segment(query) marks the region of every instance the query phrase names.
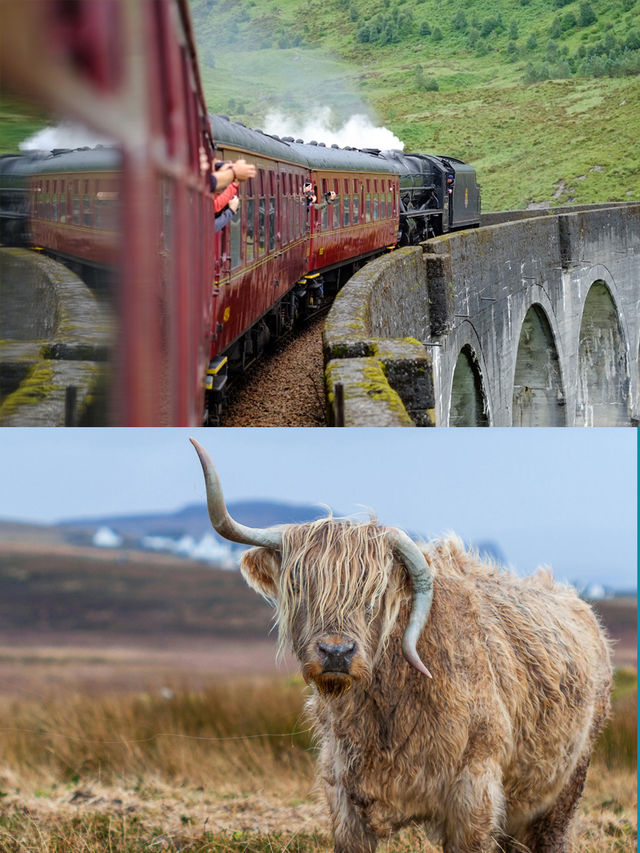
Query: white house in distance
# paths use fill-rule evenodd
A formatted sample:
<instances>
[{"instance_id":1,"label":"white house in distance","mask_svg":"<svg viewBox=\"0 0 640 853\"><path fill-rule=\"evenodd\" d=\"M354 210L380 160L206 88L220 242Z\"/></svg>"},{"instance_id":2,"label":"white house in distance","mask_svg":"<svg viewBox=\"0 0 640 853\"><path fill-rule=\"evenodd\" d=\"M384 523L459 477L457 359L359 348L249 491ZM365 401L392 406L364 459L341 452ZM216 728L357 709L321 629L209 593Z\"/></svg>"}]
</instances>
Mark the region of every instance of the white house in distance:
<instances>
[{"instance_id":1,"label":"white house in distance","mask_svg":"<svg viewBox=\"0 0 640 853\"><path fill-rule=\"evenodd\" d=\"M225 569L235 568L237 561L233 559L232 549L229 543L218 540L211 534L207 533L197 542L191 535L185 535L177 539L161 536L145 536L139 542L144 549L155 551L168 552L192 559L207 562L216 563Z\"/></svg>"},{"instance_id":2,"label":"white house in distance","mask_svg":"<svg viewBox=\"0 0 640 853\"><path fill-rule=\"evenodd\" d=\"M108 527L102 526L97 529L93 537L92 542L95 547L106 548L117 548L121 546L123 542L123 538L118 534Z\"/></svg>"}]
</instances>

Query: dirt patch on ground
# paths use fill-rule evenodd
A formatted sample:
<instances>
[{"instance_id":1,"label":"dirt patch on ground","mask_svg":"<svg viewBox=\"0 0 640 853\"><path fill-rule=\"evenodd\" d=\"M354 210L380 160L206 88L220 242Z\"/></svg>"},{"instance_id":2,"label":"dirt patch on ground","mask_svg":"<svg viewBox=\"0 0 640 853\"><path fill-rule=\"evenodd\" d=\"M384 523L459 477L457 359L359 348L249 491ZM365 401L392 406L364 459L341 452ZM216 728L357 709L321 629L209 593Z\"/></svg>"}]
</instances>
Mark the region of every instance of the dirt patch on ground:
<instances>
[{"instance_id":1,"label":"dirt patch on ground","mask_svg":"<svg viewBox=\"0 0 640 853\"><path fill-rule=\"evenodd\" d=\"M188 640L178 637L159 637L154 649L151 643L141 643L139 638L120 638L120 644L101 645L95 635L83 636L74 635L40 637L32 635L11 638L0 634L0 680L4 696L51 696L62 692L84 693L157 692L169 690L198 689L214 682L263 676L290 675L297 671L296 663L290 655L277 662L275 640L237 642L233 640Z\"/></svg>"}]
</instances>

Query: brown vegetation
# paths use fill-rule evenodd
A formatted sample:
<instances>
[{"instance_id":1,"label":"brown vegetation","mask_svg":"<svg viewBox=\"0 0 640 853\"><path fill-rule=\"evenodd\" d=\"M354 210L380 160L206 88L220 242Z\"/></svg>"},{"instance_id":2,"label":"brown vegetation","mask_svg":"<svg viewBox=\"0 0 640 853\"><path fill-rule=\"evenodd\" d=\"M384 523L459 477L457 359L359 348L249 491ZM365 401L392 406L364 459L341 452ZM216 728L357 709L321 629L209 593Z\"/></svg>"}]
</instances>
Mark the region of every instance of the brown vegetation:
<instances>
[{"instance_id":1,"label":"brown vegetation","mask_svg":"<svg viewBox=\"0 0 640 853\"><path fill-rule=\"evenodd\" d=\"M175 851L305 851L323 853L332 848L324 800L313 789L315 752L303 711L304 688L299 677L224 683L197 691L165 688L161 692L91 696L79 694L59 695L43 701L38 697L4 698L0 703L0 850L77 852L164 850ZM636 736L635 671L626 669L618 674L613 718L597 749L576 827L574 849L588 853L619 853L632 849L636 831ZM390 846L391 851L425 850L435 853L418 828L406 832Z\"/></svg>"},{"instance_id":2,"label":"brown vegetation","mask_svg":"<svg viewBox=\"0 0 640 853\"><path fill-rule=\"evenodd\" d=\"M131 594L139 600L151 592L151 602L137 611L135 627L121 616L120 630L105 634L98 628L78 630L78 619L61 632L51 620L47 630L32 622L11 622L11 608L20 590L20 571L31 571L30 597L43 609L47 601L44 561L34 567L14 553L0 568L3 614L13 626L0 628L0 851L40 853L136 853L162 851L221 853L260 852L325 853L333 848L324 798L314 790L315 749L303 713L305 688L298 676L275 674L275 638L266 638L270 610L234 574L220 573L234 595L247 596L243 622L224 636L232 617L228 604L216 597L217 572L179 560L155 570L150 561L111 564L86 557L74 564L49 556L47 563L63 582L80 584L67 590L69 610L84 618L79 608L92 605L87 590L101 578L109 592L105 605L115 613L123 595L119 587L133 566L139 580ZM635 600L603 606L601 614L632 667L617 671L612 721L599 740L575 828L574 853L625 853L636 848L636 701L635 642L627 627L635 625ZM174 631L153 630L159 611L167 613L186 585L190 589L191 617ZM438 852L415 827L392 842L389 853ZM161 606L160 587L170 602ZM203 602L194 593L200 584Z\"/></svg>"}]
</instances>

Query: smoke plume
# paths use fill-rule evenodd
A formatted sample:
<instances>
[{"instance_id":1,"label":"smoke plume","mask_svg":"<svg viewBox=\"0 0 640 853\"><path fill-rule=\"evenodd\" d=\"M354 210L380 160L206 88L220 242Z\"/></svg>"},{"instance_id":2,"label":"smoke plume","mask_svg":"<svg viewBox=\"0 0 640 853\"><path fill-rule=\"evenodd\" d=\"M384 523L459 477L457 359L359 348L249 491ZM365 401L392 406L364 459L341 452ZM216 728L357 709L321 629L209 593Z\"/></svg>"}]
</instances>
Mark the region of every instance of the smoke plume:
<instances>
[{"instance_id":1,"label":"smoke plume","mask_svg":"<svg viewBox=\"0 0 640 853\"><path fill-rule=\"evenodd\" d=\"M313 111L312 116L298 116L286 115L279 111L271 111L266 116L263 129L268 133L280 136L291 136L302 139L306 142L312 141L323 142L327 145L336 144L341 147L350 146L358 148L403 149L405 144L387 128L375 126L367 115L360 113L355 114L342 123L337 119L329 105Z\"/></svg>"},{"instance_id":2,"label":"smoke plume","mask_svg":"<svg viewBox=\"0 0 640 853\"><path fill-rule=\"evenodd\" d=\"M83 147L94 147L98 145L113 145L113 140L98 135L84 126L64 119L57 126L49 126L37 132L19 144L19 149L23 151L31 150L48 151L58 148L66 148L73 149Z\"/></svg>"}]
</instances>

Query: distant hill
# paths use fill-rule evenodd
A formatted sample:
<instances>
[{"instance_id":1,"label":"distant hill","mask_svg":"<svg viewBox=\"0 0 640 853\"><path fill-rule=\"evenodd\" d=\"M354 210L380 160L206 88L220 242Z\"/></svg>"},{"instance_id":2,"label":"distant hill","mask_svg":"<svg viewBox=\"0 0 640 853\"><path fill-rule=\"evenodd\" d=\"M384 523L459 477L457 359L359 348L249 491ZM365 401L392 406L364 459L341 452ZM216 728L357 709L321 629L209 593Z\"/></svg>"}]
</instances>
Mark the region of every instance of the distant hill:
<instances>
[{"instance_id":1,"label":"distant hill","mask_svg":"<svg viewBox=\"0 0 640 853\"><path fill-rule=\"evenodd\" d=\"M534 203L565 204L640 199L640 173L637 167L637 130L640 120L640 0L496 0L490 6L475 0L327 0L320 3L298 0L190 0L206 98L211 112L222 112L253 127L264 128L268 116L279 112L285 117L276 133L329 142L321 127L334 129L356 113L367 113L405 142L406 149L453 155L471 163L477 168L485 210L520 208ZM368 147L365 138L347 144Z\"/></svg>"},{"instance_id":2,"label":"distant hill","mask_svg":"<svg viewBox=\"0 0 640 853\"><path fill-rule=\"evenodd\" d=\"M19 646L24 643L81 644L87 641L112 645L141 643L159 648L170 647L174 639L223 638L230 641L260 640L268 636L272 623L273 609L247 586L239 572L224 571L186 559L140 551L106 550L66 544L7 542L0 539L0 644ZM618 644L617 653L619 660L635 661L636 625L636 599L631 597L598 602L594 605Z\"/></svg>"},{"instance_id":3,"label":"distant hill","mask_svg":"<svg viewBox=\"0 0 640 853\"><path fill-rule=\"evenodd\" d=\"M13 545L0 542L0 636L32 637L59 635L61 640L77 635L94 635L108 641L118 637L152 638L163 647L173 635L186 638L207 635L230 638L263 639L270 629L271 610L245 583L239 572L223 571L191 561L146 552L110 551L73 546Z\"/></svg>"},{"instance_id":4,"label":"distant hill","mask_svg":"<svg viewBox=\"0 0 640 853\"><path fill-rule=\"evenodd\" d=\"M144 537L158 536L176 539L187 536L197 540L208 534L222 541L218 534L213 531L205 504L190 504L174 512L119 516L105 516L82 519L71 519L60 522L58 526L68 540L78 543L88 543L98 528L107 527L122 536L127 545L134 546ZM241 523L253 527L266 527L280 524L305 522L325 516L327 510L319 506L255 500L232 502L227 505L231 516Z\"/></svg>"},{"instance_id":5,"label":"distant hill","mask_svg":"<svg viewBox=\"0 0 640 853\"><path fill-rule=\"evenodd\" d=\"M138 534L154 534L171 535L171 531L200 537L212 529L205 503L187 505L173 512L105 516L65 520L58 523L62 529L94 529L99 526L106 525L121 533ZM249 526L264 527L282 523L291 523L308 521L324 516L326 512L325 508L315 505L294 504L265 500L246 500L228 503L230 515L240 522Z\"/></svg>"}]
</instances>

